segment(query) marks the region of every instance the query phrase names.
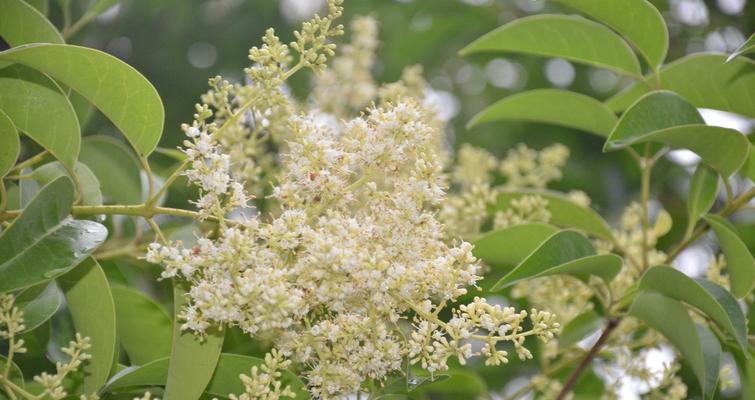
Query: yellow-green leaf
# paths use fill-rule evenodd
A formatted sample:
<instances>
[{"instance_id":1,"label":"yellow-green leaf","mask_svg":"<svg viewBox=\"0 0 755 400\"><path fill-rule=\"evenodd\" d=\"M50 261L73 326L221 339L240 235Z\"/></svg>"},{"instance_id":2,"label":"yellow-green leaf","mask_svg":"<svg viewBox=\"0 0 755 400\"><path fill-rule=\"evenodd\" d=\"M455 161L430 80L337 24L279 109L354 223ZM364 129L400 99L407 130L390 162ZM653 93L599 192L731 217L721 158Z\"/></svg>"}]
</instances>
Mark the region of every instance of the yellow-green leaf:
<instances>
[{"instance_id":1,"label":"yellow-green leaf","mask_svg":"<svg viewBox=\"0 0 755 400\"><path fill-rule=\"evenodd\" d=\"M732 335L739 345L743 352L747 352L747 333L745 317L735 297L724 288L709 281L697 278L691 278L672 267L666 266L657 266L649 269L642 277L639 286L641 290L649 290L657 292L666 296L686 303L697 308L710 318L722 329Z\"/></svg>"},{"instance_id":2,"label":"yellow-green leaf","mask_svg":"<svg viewBox=\"0 0 755 400\"><path fill-rule=\"evenodd\" d=\"M141 168L138 160L132 151L123 142L111 137L98 135L83 137L79 160L92 168L92 172L97 176L105 201L116 204L139 204L142 200L142 186L140 174Z\"/></svg>"},{"instance_id":3,"label":"yellow-green leaf","mask_svg":"<svg viewBox=\"0 0 755 400\"><path fill-rule=\"evenodd\" d=\"M88 166L80 162L75 163L74 172L79 179L80 185L82 189L81 199L83 205L102 205L102 194L100 188L100 184L96 176ZM61 176L67 176L71 178L70 174L66 170L60 162L52 162L44 165L37 168L30 174L32 179L36 181L41 185L46 184Z\"/></svg>"},{"instance_id":4,"label":"yellow-green leaf","mask_svg":"<svg viewBox=\"0 0 755 400\"><path fill-rule=\"evenodd\" d=\"M551 225L538 223L527 223L514 225L506 228L488 233L474 242L474 247L473 254L487 263L494 266L513 266L518 264L543 242L559 229Z\"/></svg>"},{"instance_id":5,"label":"yellow-green leaf","mask_svg":"<svg viewBox=\"0 0 755 400\"><path fill-rule=\"evenodd\" d=\"M722 110L755 118L755 62L745 58L739 57L726 64L726 56L721 54L703 53L697 53L682 58L663 67L660 72L661 88L675 92L680 95L696 107ZM606 105L614 112L621 112L650 90L645 84L634 84L606 101ZM645 76L650 83L655 79L651 76Z\"/></svg>"},{"instance_id":6,"label":"yellow-green leaf","mask_svg":"<svg viewBox=\"0 0 755 400\"><path fill-rule=\"evenodd\" d=\"M0 31L0 35L6 42L12 46L17 46L30 43L65 43L61 35L44 14L23 0L0 0Z\"/></svg>"},{"instance_id":7,"label":"yellow-green leaf","mask_svg":"<svg viewBox=\"0 0 755 400\"><path fill-rule=\"evenodd\" d=\"M173 337L170 363L164 396L164 400L198 399L204 391L211 379L216 368L220 354L224 337L224 332L213 328L208 330L203 341L199 340L192 331L182 331L179 314L187 302L185 285L174 280L174 314Z\"/></svg>"},{"instance_id":8,"label":"yellow-green leaf","mask_svg":"<svg viewBox=\"0 0 755 400\"><path fill-rule=\"evenodd\" d=\"M579 17L560 15L536 15L515 20L484 35L461 50L462 55L483 52L516 52L551 57L560 57L573 61L613 70L620 73L632 76L641 76L639 63L631 48L621 37L601 24Z\"/></svg>"},{"instance_id":9,"label":"yellow-green leaf","mask_svg":"<svg viewBox=\"0 0 755 400\"><path fill-rule=\"evenodd\" d=\"M755 285L755 260L745 244L737 234L735 229L725 219L715 215L709 215L703 218L711 227L719 240L720 246L725 256L728 270L731 278L731 289L733 294L738 298L742 298L749 294Z\"/></svg>"},{"instance_id":10,"label":"yellow-green leaf","mask_svg":"<svg viewBox=\"0 0 755 400\"><path fill-rule=\"evenodd\" d=\"M147 156L155 149L162 133L164 118L164 109L160 98L155 89L146 78L133 68L119 59L108 54L94 49L76 46L59 44L31 44L0 52L0 61L15 62L41 71L69 87L85 97L113 122L116 127L122 132L140 155Z\"/></svg>"},{"instance_id":11,"label":"yellow-green leaf","mask_svg":"<svg viewBox=\"0 0 755 400\"><path fill-rule=\"evenodd\" d=\"M0 178L4 176L15 164L19 154L20 144L18 133L15 126L9 117L0 108Z\"/></svg>"},{"instance_id":12,"label":"yellow-green leaf","mask_svg":"<svg viewBox=\"0 0 755 400\"><path fill-rule=\"evenodd\" d=\"M703 390L703 399L713 399L719 374L721 351L720 345L716 338L707 328L693 323L686 308L678 301L654 292L643 292L638 295L634 301L629 312L633 316L642 320L649 326L662 334L680 352L695 374Z\"/></svg>"},{"instance_id":13,"label":"yellow-green leaf","mask_svg":"<svg viewBox=\"0 0 755 400\"><path fill-rule=\"evenodd\" d=\"M89 352L92 357L84 366L84 382L83 389L85 393L92 393L98 391L107 381L116 356L116 349L117 345L116 334L115 308L109 284L104 272L98 263L92 258L88 258L76 268L57 279L63 291L77 332L86 337L90 338L91 348Z\"/></svg>"},{"instance_id":14,"label":"yellow-green leaf","mask_svg":"<svg viewBox=\"0 0 755 400\"><path fill-rule=\"evenodd\" d=\"M112 292L115 305L119 342L133 364L142 365L160 358L169 357L171 352L172 328L172 322L170 317L159 304L137 290L121 286L113 286Z\"/></svg>"},{"instance_id":15,"label":"yellow-green leaf","mask_svg":"<svg viewBox=\"0 0 755 400\"><path fill-rule=\"evenodd\" d=\"M718 189L718 174L713 170L700 162L696 168L691 178L689 192L687 197L688 227L688 232L690 232L699 219L709 211L715 202Z\"/></svg>"},{"instance_id":16,"label":"yellow-green leaf","mask_svg":"<svg viewBox=\"0 0 755 400\"><path fill-rule=\"evenodd\" d=\"M0 293L24 288L48 281L68 271L77 265L95 250L107 238L107 229L102 225L93 221L75 220L70 217L69 213L74 201L74 188L68 177L60 177L42 188L10 226L0 233Z\"/></svg>"},{"instance_id":17,"label":"yellow-green leaf","mask_svg":"<svg viewBox=\"0 0 755 400\"><path fill-rule=\"evenodd\" d=\"M490 291L497 291L523 280L539 277L560 274L567 274L585 280L591 275L598 276L607 282L611 281L622 268L623 262L620 257L612 254L600 255L595 255L595 250L590 240L576 231L564 230L554 234L538 247L525 259L511 271L503 277L492 287Z\"/></svg>"},{"instance_id":18,"label":"yellow-green leaf","mask_svg":"<svg viewBox=\"0 0 755 400\"><path fill-rule=\"evenodd\" d=\"M0 107L13 122L17 129L27 135L47 150L56 158L69 168L73 169L80 147L80 129L76 115L67 97L56 83L40 72L20 65L12 65L0 70Z\"/></svg>"},{"instance_id":19,"label":"yellow-green leaf","mask_svg":"<svg viewBox=\"0 0 755 400\"><path fill-rule=\"evenodd\" d=\"M537 89L512 95L501 100L484 109L469 122L468 129L486 122L505 120L520 120L553 124L586 131L606 138L617 121L616 115L602 103L588 96L573 92L554 89Z\"/></svg>"},{"instance_id":20,"label":"yellow-green leaf","mask_svg":"<svg viewBox=\"0 0 755 400\"><path fill-rule=\"evenodd\" d=\"M668 31L663 18L659 11L647 0L555 0L571 7L604 23L615 30L634 46L649 64L656 67L663 63L668 49L669 39Z\"/></svg>"}]
</instances>

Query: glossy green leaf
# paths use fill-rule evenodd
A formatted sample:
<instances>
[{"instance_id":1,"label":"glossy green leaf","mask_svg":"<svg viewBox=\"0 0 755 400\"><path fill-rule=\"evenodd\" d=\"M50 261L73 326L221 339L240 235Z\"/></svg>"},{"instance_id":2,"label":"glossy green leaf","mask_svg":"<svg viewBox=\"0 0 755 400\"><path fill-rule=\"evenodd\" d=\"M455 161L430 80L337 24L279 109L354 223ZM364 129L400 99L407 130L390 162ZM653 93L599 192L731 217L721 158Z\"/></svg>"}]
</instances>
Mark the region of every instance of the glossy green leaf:
<instances>
[{"instance_id":1,"label":"glossy green leaf","mask_svg":"<svg viewBox=\"0 0 755 400\"><path fill-rule=\"evenodd\" d=\"M76 115L68 99L57 84L42 73L20 65L12 65L0 70L0 107L10 118L18 130L29 136L69 168L73 167L79 152L80 142L80 129Z\"/></svg>"},{"instance_id":2,"label":"glossy green leaf","mask_svg":"<svg viewBox=\"0 0 755 400\"><path fill-rule=\"evenodd\" d=\"M551 214L551 218L550 223L558 226L577 229L600 238L608 240L612 240L612 234L609 226L601 217L598 213L588 207L584 207L574 202L564 195L556 192L546 191L526 190L522 191L504 192L499 195L495 207L496 210L503 210L509 208L512 201L528 195L537 195L548 201L547 209Z\"/></svg>"},{"instance_id":3,"label":"glossy green leaf","mask_svg":"<svg viewBox=\"0 0 755 400\"><path fill-rule=\"evenodd\" d=\"M496 291L512 285L523 280L558 274L566 274L585 279L591 275L598 276L607 282L611 281L621 269L623 263L620 257L612 254L602 255L595 255L595 250L590 240L576 231L564 230L554 234L538 247L525 259L511 271L503 277L492 287L490 291Z\"/></svg>"},{"instance_id":4,"label":"glossy green leaf","mask_svg":"<svg viewBox=\"0 0 755 400\"><path fill-rule=\"evenodd\" d=\"M208 394L225 398L230 394L236 394L243 393L244 387L238 375L243 374L250 375L252 367L264 364L264 359L242 355L222 353L219 357L216 369L205 391ZM129 367L114 375L108 383L105 390L109 392L117 392L139 387L164 386L167 379L170 360L169 358L162 358L138 367ZM289 385L296 394L296 399L308 399L309 395L303 383L296 375L289 371L283 371L281 381L284 386Z\"/></svg>"},{"instance_id":5,"label":"glossy green leaf","mask_svg":"<svg viewBox=\"0 0 755 400\"><path fill-rule=\"evenodd\" d=\"M443 373L449 377L446 379L437 381L429 385L424 385L418 388L413 393L427 396L424 398L432 398L439 397L430 395L430 393L437 393L442 395L441 398L458 399L476 399L482 397L489 392L484 380L476 373L468 369L462 369L458 368Z\"/></svg>"},{"instance_id":6,"label":"glossy green leaf","mask_svg":"<svg viewBox=\"0 0 755 400\"><path fill-rule=\"evenodd\" d=\"M555 0L571 7L604 23L618 32L630 43L634 46L649 64L656 67L662 64L666 56L669 42L669 34L663 18L659 11L647 0Z\"/></svg>"},{"instance_id":7,"label":"glossy green leaf","mask_svg":"<svg viewBox=\"0 0 755 400\"><path fill-rule=\"evenodd\" d=\"M25 328L23 332L32 331L50 319L60 308L64 301L63 296L55 283L51 282L37 285L26 289L16 296L15 305L23 312Z\"/></svg>"},{"instance_id":8,"label":"glossy green leaf","mask_svg":"<svg viewBox=\"0 0 755 400\"><path fill-rule=\"evenodd\" d=\"M100 182L102 192L106 199L115 204L139 204L142 200L142 186L140 174L141 166L135 155L121 142L111 137L103 136L90 136L83 138L79 158L82 162L91 167Z\"/></svg>"},{"instance_id":9,"label":"glossy green leaf","mask_svg":"<svg viewBox=\"0 0 755 400\"><path fill-rule=\"evenodd\" d=\"M718 189L718 174L712 169L700 162L696 168L691 178L689 192L687 197L688 231L691 231L698 220L709 211L715 202Z\"/></svg>"},{"instance_id":10,"label":"glossy green leaf","mask_svg":"<svg viewBox=\"0 0 755 400\"><path fill-rule=\"evenodd\" d=\"M44 15L47 15L49 10L49 5L48 0L24 0L24 1L32 6Z\"/></svg>"},{"instance_id":11,"label":"glossy green leaf","mask_svg":"<svg viewBox=\"0 0 755 400\"><path fill-rule=\"evenodd\" d=\"M673 299L679 300L697 308L708 316L722 329L732 335L738 343L743 352L747 350L747 334L745 318L735 297L722 287L704 279L691 278L672 267L664 266L657 266L649 269L642 277L640 283L640 289L654 291Z\"/></svg>"},{"instance_id":12,"label":"glossy green leaf","mask_svg":"<svg viewBox=\"0 0 755 400\"><path fill-rule=\"evenodd\" d=\"M586 95L563 90L549 89L536 89L508 96L486 108L476 115L468 124L468 129L486 122L505 120L520 120L553 124L583 130L606 138L617 121L616 115L602 103Z\"/></svg>"},{"instance_id":13,"label":"glossy green leaf","mask_svg":"<svg viewBox=\"0 0 755 400\"><path fill-rule=\"evenodd\" d=\"M739 57L726 64L726 56L721 54L697 53L682 58L663 67L660 72L661 88L675 92L681 96L696 107L723 110L755 118L755 61ZM639 83L633 85L606 101L606 105L615 112L623 111L643 95L651 90L646 84ZM654 78L648 75L647 80L651 83Z\"/></svg>"},{"instance_id":14,"label":"glossy green leaf","mask_svg":"<svg viewBox=\"0 0 755 400\"><path fill-rule=\"evenodd\" d=\"M589 335L599 330L604 324L604 319L594 311L590 310L579 315L567 323L558 337L559 348L566 348L584 339Z\"/></svg>"},{"instance_id":15,"label":"glossy green leaf","mask_svg":"<svg viewBox=\"0 0 755 400\"><path fill-rule=\"evenodd\" d=\"M18 133L15 126L8 116L0 108L0 178L6 175L6 174L15 164L19 154L20 148L20 143Z\"/></svg>"},{"instance_id":16,"label":"glossy green leaf","mask_svg":"<svg viewBox=\"0 0 755 400\"><path fill-rule=\"evenodd\" d=\"M39 10L22 0L0 0L0 7L3 11L0 15L0 36L12 47L30 43L64 43L62 36L47 18Z\"/></svg>"},{"instance_id":17,"label":"glossy green leaf","mask_svg":"<svg viewBox=\"0 0 755 400\"><path fill-rule=\"evenodd\" d=\"M177 322L173 327L173 336L169 370L163 400L178 400L198 398L206 388L212 377L218 361L224 337L223 332L216 329L211 329L207 331L205 339L201 343L192 331L181 331L181 324ZM174 320L179 321L179 313L186 303L186 291L183 283L174 281Z\"/></svg>"},{"instance_id":18,"label":"glossy green leaf","mask_svg":"<svg viewBox=\"0 0 755 400\"><path fill-rule=\"evenodd\" d=\"M573 61L613 70L620 73L635 76L641 75L639 63L630 46L619 36L601 24L579 17L560 15L537 15L517 19L482 36L461 50L462 55L483 52L516 52L551 57L559 57Z\"/></svg>"},{"instance_id":19,"label":"glossy green leaf","mask_svg":"<svg viewBox=\"0 0 755 400\"><path fill-rule=\"evenodd\" d=\"M24 288L50 280L66 272L77 265L96 249L107 238L107 231L105 227L93 221L75 220L70 217L69 212L74 200L74 189L69 179L62 177L43 187L17 219L5 230L0 235L0 293Z\"/></svg>"},{"instance_id":20,"label":"glossy green leaf","mask_svg":"<svg viewBox=\"0 0 755 400\"><path fill-rule=\"evenodd\" d=\"M704 399L711 399L715 392L720 366L721 347L714 335L704 327L695 325L688 314L687 310L680 302L657 293L649 292L643 292L637 296L629 311L630 315L634 316L642 320L649 326L664 335L675 348L681 353L685 360L691 367L699 381L704 393Z\"/></svg>"},{"instance_id":21,"label":"glossy green leaf","mask_svg":"<svg viewBox=\"0 0 755 400\"><path fill-rule=\"evenodd\" d=\"M132 364L142 365L160 358L169 357L171 351L172 329L172 322L170 317L161 306L137 290L121 286L113 286L112 291L115 304L117 328L120 343L129 357Z\"/></svg>"},{"instance_id":22,"label":"glossy green leaf","mask_svg":"<svg viewBox=\"0 0 755 400\"><path fill-rule=\"evenodd\" d=\"M749 294L755 285L755 261L745 244L737 234L735 229L724 219L715 215L709 215L703 218L711 227L719 240L720 246L726 258L728 272L731 278L731 291L738 298L742 298Z\"/></svg>"},{"instance_id":23,"label":"glossy green leaf","mask_svg":"<svg viewBox=\"0 0 755 400\"><path fill-rule=\"evenodd\" d=\"M726 61L727 63L740 56L743 55L755 52L755 34L753 34L729 56Z\"/></svg>"},{"instance_id":24,"label":"glossy green leaf","mask_svg":"<svg viewBox=\"0 0 755 400\"><path fill-rule=\"evenodd\" d=\"M78 176L81 186L83 192L81 197L83 205L102 205L102 195L99 181L91 169L86 165L80 162L76 162L74 169L75 174ZM46 184L62 176L70 176L61 163L57 162L52 162L44 165L37 168L30 174L32 179L36 181L41 185Z\"/></svg>"},{"instance_id":25,"label":"glossy green leaf","mask_svg":"<svg viewBox=\"0 0 755 400\"><path fill-rule=\"evenodd\" d=\"M119 0L95 0L97 1L92 1L89 7L86 12L88 14L98 15L112 7L117 4L118 4Z\"/></svg>"},{"instance_id":26,"label":"glossy green leaf","mask_svg":"<svg viewBox=\"0 0 755 400\"><path fill-rule=\"evenodd\" d=\"M494 266L512 266L518 264L540 245L543 241L559 230L551 225L539 223L527 223L515 225L499 230L488 233L483 236L474 242L473 254L487 263Z\"/></svg>"},{"instance_id":27,"label":"glossy green leaf","mask_svg":"<svg viewBox=\"0 0 755 400\"><path fill-rule=\"evenodd\" d=\"M117 58L98 50L77 46L57 44L31 44L0 52L0 61L16 62L41 71L71 88L86 98L105 114L126 137L139 154L145 156L150 154L156 147L161 135L164 119L164 109L160 98L155 89L144 76L127 64Z\"/></svg>"},{"instance_id":28,"label":"glossy green leaf","mask_svg":"<svg viewBox=\"0 0 755 400\"><path fill-rule=\"evenodd\" d=\"M697 109L678 95L669 91L662 90L652 92L642 97L627 109L611 132L604 146L604 150L622 147L631 142L636 138L663 129L683 125L696 125L705 124L704 120Z\"/></svg>"},{"instance_id":29,"label":"glossy green leaf","mask_svg":"<svg viewBox=\"0 0 755 400\"><path fill-rule=\"evenodd\" d=\"M115 308L109 283L104 272L98 263L92 258L88 258L72 271L58 278L58 282L63 290L74 324L76 331L83 336L90 338L91 348L89 352L92 357L83 367L85 373L83 389L85 393L96 392L107 381L116 356L117 342L116 331Z\"/></svg>"}]
</instances>

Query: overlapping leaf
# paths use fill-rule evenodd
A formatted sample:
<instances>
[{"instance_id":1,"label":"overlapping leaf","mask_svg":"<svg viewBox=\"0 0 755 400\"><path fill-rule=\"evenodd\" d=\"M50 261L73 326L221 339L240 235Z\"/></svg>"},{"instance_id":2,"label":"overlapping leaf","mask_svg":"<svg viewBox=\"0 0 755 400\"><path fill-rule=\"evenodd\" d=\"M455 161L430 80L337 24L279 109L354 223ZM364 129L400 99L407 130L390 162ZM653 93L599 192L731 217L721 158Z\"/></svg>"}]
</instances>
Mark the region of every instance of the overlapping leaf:
<instances>
[{"instance_id":1,"label":"overlapping leaf","mask_svg":"<svg viewBox=\"0 0 755 400\"><path fill-rule=\"evenodd\" d=\"M696 168L691 178L689 192L687 202L688 224L688 232L691 232L696 222L711 209L715 202L718 189L718 174L712 169L701 163Z\"/></svg>"},{"instance_id":2,"label":"overlapping leaf","mask_svg":"<svg viewBox=\"0 0 755 400\"><path fill-rule=\"evenodd\" d=\"M190 331L182 331L181 324L177 323L173 326L172 347L164 397L165 400L178 400L199 398L204 391L212 377L220 355L224 337L223 332L215 329L208 330L205 340L201 341ZM179 320L178 314L187 302L185 289L181 283L174 281L174 320Z\"/></svg>"},{"instance_id":3,"label":"overlapping leaf","mask_svg":"<svg viewBox=\"0 0 755 400\"><path fill-rule=\"evenodd\" d=\"M623 115L605 143L604 150L620 149L633 144L653 142L660 143L673 147L689 149L697 154L709 165L726 177L739 170L747 158L749 150L749 143L744 135L733 129L704 125L704 121L695 107L673 92L667 91L654 91L638 99Z\"/></svg>"},{"instance_id":4,"label":"overlapping leaf","mask_svg":"<svg viewBox=\"0 0 755 400\"><path fill-rule=\"evenodd\" d=\"M755 118L755 62L745 58L739 57L726 64L726 56L721 54L703 53L697 53L682 58L663 67L660 72L661 88L675 92L680 95L696 107L722 110ZM649 85L642 83L633 85L606 101L606 105L613 111L618 112L625 110L639 98L650 91ZM646 80L651 83L655 78L647 75Z\"/></svg>"},{"instance_id":5,"label":"overlapping leaf","mask_svg":"<svg viewBox=\"0 0 755 400\"><path fill-rule=\"evenodd\" d=\"M150 154L156 147L163 129L164 111L159 95L147 79L129 65L106 53L93 49L77 46L58 44L31 44L10 49L0 53L0 61L15 62L41 71L84 96L106 115L125 136L140 155L145 156Z\"/></svg>"},{"instance_id":6,"label":"overlapping leaf","mask_svg":"<svg viewBox=\"0 0 755 400\"><path fill-rule=\"evenodd\" d=\"M654 291L676 300L682 301L697 308L713 320L720 328L729 333L735 338L742 351L746 353L747 345L747 331L744 315L735 297L722 287L704 279L691 278L672 267L664 266L657 266L648 270L643 276L640 282L640 289Z\"/></svg>"},{"instance_id":7,"label":"overlapping leaf","mask_svg":"<svg viewBox=\"0 0 755 400\"><path fill-rule=\"evenodd\" d=\"M42 188L12 225L0 234L0 293L20 289L48 281L66 272L80 263L106 239L107 231L101 224L91 221L75 220L70 217L69 212L74 200L74 190L69 178L61 177Z\"/></svg>"},{"instance_id":8,"label":"overlapping leaf","mask_svg":"<svg viewBox=\"0 0 755 400\"><path fill-rule=\"evenodd\" d=\"M2 177L15 165L20 149L20 143L18 133L15 126L8 116L0 108L0 177Z\"/></svg>"},{"instance_id":9,"label":"overlapping leaf","mask_svg":"<svg viewBox=\"0 0 755 400\"><path fill-rule=\"evenodd\" d=\"M80 148L80 127L75 113L67 97L56 83L40 72L20 65L11 65L0 70L0 107L13 122L17 129L29 136L69 168L73 170Z\"/></svg>"},{"instance_id":10,"label":"overlapping leaf","mask_svg":"<svg viewBox=\"0 0 755 400\"><path fill-rule=\"evenodd\" d=\"M703 389L704 399L711 399L714 395L719 374L721 351L720 344L713 334L705 327L694 324L686 309L680 302L657 293L649 292L643 292L638 295L633 303L629 313L642 320L649 326L664 335L669 341L683 356L685 361L690 365Z\"/></svg>"},{"instance_id":11,"label":"overlapping leaf","mask_svg":"<svg viewBox=\"0 0 755 400\"><path fill-rule=\"evenodd\" d=\"M85 393L93 393L97 391L107 382L112 367L116 359L117 342L116 333L115 308L109 284L104 272L98 263L92 258L88 258L72 271L57 279L63 291L77 332L86 337L90 338L91 347L88 351L92 358L83 366L84 376L84 382L83 389Z\"/></svg>"},{"instance_id":12,"label":"overlapping leaf","mask_svg":"<svg viewBox=\"0 0 755 400\"><path fill-rule=\"evenodd\" d=\"M612 254L598 255L589 239L574 230L563 230L552 235L511 271L503 277L492 287L491 291L499 290L523 280L539 277L560 274L571 275L585 280L591 275L598 276L608 283L618 274L624 264L620 257Z\"/></svg>"},{"instance_id":13,"label":"overlapping leaf","mask_svg":"<svg viewBox=\"0 0 755 400\"><path fill-rule=\"evenodd\" d=\"M172 322L170 316L156 303L151 299L138 291L127 287L119 286L113 286L112 291L116 313L120 344L128 355L130 361L134 364L142 365L160 358L169 357L171 352L172 328Z\"/></svg>"},{"instance_id":14,"label":"overlapping leaf","mask_svg":"<svg viewBox=\"0 0 755 400\"><path fill-rule=\"evenodd\" d=\"M105 136L87 136L82 141L79 160L89 166L97 177L105 200L118 204L139 204L142 200L142 186L140 174L141 167L138 160L126 145L113 138Z\"/></svg>"},{"instance_id":15,"label":"overlapping leaf","mask_svg":"<svg viewBox=\"0 0 755 400\"><path fill-rule=\"evenodd\" d=\"M556 227L547 224L535 223L527 223L525 224L519 224L499 230L488 233L474 242L474 247L473 254L487 263L496 266L512 266L518 264L540 245L544 241L558 230Z\"/></svg>"},{"instance_id":16,"label":"overlapping leaf","mask_svg":"<svg viewBox=\"0 0 755 400\"><path fill-rule=\"evenodd\" d=\"M724 219L718 216L713 215L709 215L703 218L711 227L715 233L726 258L727 266L731 279L731 288L732 292L736 297L741 298L745 297L751 291L755 285L755 260L745 244L736 232L736 230Z\"/></svg>"},{"instance_id":17,"label":"overlapping leaf","mask_svg":"<svg viewBox=\"0 0 755 400\"><path fill-rule=\"evenodd\" d=\"M0 35L6 42L12 46L17 46L30 43L64 43L62 36L47 18L38 10L23 0L0 0L0 8L3 12L0 15Z\"/></svg>"}]
</instances>

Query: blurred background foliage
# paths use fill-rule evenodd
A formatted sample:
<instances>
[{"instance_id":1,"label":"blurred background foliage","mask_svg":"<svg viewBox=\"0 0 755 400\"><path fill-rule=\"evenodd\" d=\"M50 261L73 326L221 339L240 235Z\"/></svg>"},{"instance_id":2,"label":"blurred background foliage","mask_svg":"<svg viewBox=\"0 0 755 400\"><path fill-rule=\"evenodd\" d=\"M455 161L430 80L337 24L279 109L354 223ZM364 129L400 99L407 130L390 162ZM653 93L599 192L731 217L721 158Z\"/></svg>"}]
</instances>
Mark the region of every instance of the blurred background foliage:
<instances>
[{"instance_id":1,"label":"blurred background foliage","mask_svg":"<svg viewBox=\"0 0 755 400\"><path fill-rule=\"evenodd\" d=\"M610 220L616 220L621 209L638 196L639 176L631 159L623 153L603 154L601 138L561 127L529 123L499 122L467 130L464 125L482 108L510 94L534 88L559 87L605 99L629 83L613 73L560 60L519 55L459 57L457 50L497 26L529 14L571 11L548 0L346 0L346 21L356 15L373 14L380 22L381 47L374 75L381 82L396 81L406 65L421 64L444 112L454 116L449 133L449 146L458 147L460 143L473 143L501 157L519 141L538 149L555 142L565 143L573 154L564 172L564 178L552 187L561 190L580 189L591 195L594 207ZM243 68L249 65L248 48L258 45L265 29L272 26L286 42L299 24L324 6L323 0L153 0L147 1L123 0L68 41L112 53L142 72L156 87L162 97L167 114L161 147L174 148L184 139L179 124L190 121L199 96L207 90L207 79L218 74L230 80L243 79ZM755 30L755 0L651 0L663 13L670 30L671 47L666 62L700 51L731 52ZM677 222L672 233L664 237L660 247L680 239L684 226L688 178L697 159L688 151L674 151L654 171L652 193L657 194L656 211L663 205ZM147 290L168 307L170 300L169 286L162 282L156 288L153 279L157 267L138 261L103 261L111 279ZM494 390L509 382L499 378L515 371L526 373L528 367L514 358L510 364L497 368L479 368L480 376L470 375L432 385L465 398L485 385ZM750 134L755 126L753 121L719 112L704 111L708 123L726 125ZM681 268L703 269L714 252L704 245L693 248L678 260ZM263 352L258 343L245 340L239 332L230 331L226 342L227 350L254 354ZM93 116L84 133L118 135L102 116ZM755 246L755 221L739 220L737 225L752 250ZM291 89L301 98L305 98L309 84L306 73L294 78ZM188 192L173 191L168 204L186 203ZM53 0L50 7L51 19L61 25L63 16ZM155 162L169 169L172 159L157 155ZM90 0L73 0L74 9L84 10ZM170 234L175 238L192 235L190 227ZM587 380L600 390L600 380L593 375Z\"/></svg>"}]
</instances>

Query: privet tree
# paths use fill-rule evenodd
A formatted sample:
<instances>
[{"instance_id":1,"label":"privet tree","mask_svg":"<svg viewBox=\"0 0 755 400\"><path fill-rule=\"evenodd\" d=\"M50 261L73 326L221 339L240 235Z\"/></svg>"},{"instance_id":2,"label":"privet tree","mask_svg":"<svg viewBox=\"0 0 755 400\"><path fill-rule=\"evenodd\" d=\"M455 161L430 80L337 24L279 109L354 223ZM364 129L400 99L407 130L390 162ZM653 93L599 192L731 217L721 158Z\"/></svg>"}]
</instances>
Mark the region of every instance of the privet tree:
<instances>
[{"instance_id":1,"label":"privet tree","mask_svg":"<svg viewBox=\"0 0 755 400\"><path fill-rule=\"evenodd\" d=\"M181 127L187 138L178 150L158 148L165 114L158 93L142 75L113 56L64 42L114 2L97 1L73 22L68 2L60 2L65 19L62 34L46 19L46 2L0 0L0 36L13 47L0 53L0 221L0 333L4 358L0 368L0 395L10 399L79 398L252 399L357 397L368 399L490 397L478 388L464 392L461 384L478 383L468 370L478 363L494 369L517 359L538 370L528 383L507 395L557 398L614 396L617 370L647 383L649 398L713 397L728 385L734 369L721 367L722 352L734 356L743 398L754 396L747 321L741 307L749 305L755 274L752 256L727 219L748 204L755 191L736 192L730 182L755 175L748 139L738 131L706 125L696 108L716 108L755 118L755 66L745 56L752 44L731 55L693 55L664 66L668 32L660 15L647 1L559 0L590 18L550 14L520 19L483 36L461 52L520 52L566 59L612 70L637 81L605 104L582 94L546 89L511 95L481 112L469 125L511 119L559 124L604 137L606 151L624 150L636 160L642 176L639 199L627 206L619 225L612 227L590 207L590 199L582 192L559 193L546 190L548 183L560 179L569 149L557 143L539 151L519 145L500 160L482 149L463 145L455 156L446 151L445 122L418 67L408 67L398 82L378 83L372 76L378 33L375 17L356 17L346 30L340 23L342 0L329 0L326 15L305 22L287 45L268 29L261 46L250 49L244 84L213 77L191 120ZM651 208L651 172L670 148L689 148L702 158L690 181L687 221L672 221L668 212ZM691 278L672 267L676 256L711 230L722 251L703 278ZM99 110L121 132L119 137L81 135L91 108ZM678 356L658 374L643 363L646 350L670 344ZM306 99L296 99L286 87L288 78L312 70L312 89ZM674 222L688 224L682 241L667 249L656 246ZM194 189L185 208L167 206L166 197L189 184ZM519 310L484 298L502 290L528 308ZM167 292L172 316L154 300ZM726 194L717 201L720 181Z\"/></svg>"}]
</instances>

